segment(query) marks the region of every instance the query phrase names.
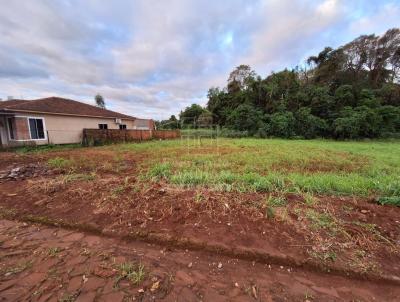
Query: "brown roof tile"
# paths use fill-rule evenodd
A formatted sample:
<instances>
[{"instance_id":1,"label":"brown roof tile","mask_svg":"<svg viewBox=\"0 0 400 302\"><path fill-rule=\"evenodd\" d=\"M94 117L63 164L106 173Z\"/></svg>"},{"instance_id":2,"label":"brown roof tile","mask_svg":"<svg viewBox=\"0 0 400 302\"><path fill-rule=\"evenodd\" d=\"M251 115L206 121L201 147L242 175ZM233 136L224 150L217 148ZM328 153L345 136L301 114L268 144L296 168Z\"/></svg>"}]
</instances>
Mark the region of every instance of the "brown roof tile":
<instances>
[{"instance_id":1,"label":"brown roof tile","mask_svg":"<svg viewBox=\"0 0 400 302\"><path fill-rule=\"evenodd\" d=\"M13 100L0 102L0 110L9 111L17 111L40 112L58 114L62 114L84 116L89 116L113 118L135 119L137 118L109 110L104 109L77 101L58 97L50 97L46 98L31 100Z\"/></svg>"}]
</instances>

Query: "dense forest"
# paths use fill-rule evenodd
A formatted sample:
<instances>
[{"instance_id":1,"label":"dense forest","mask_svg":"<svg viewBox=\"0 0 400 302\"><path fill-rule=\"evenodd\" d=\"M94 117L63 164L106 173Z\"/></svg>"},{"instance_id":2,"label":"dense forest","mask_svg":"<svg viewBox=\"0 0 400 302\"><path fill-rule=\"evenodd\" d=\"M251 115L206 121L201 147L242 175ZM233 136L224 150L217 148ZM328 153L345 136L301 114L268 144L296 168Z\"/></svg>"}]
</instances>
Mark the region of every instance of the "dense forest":
<instances>
[{"instance_id":1,"label":"dense forest","mask_svg":"<svg viewBox=\"0 0 400 302\"><path fill-rule=\"evenodd\" d=\"M326 47L318 55L309 57L302 67L273 73L265 78L258 75L248 65L240 65L231 72L225 88L211 87L208 92L208 102L206 108L194 104L181 112L178 120L174 115L169 119L158 123L159 128L186 128L219 127L244 132L251 136L266 137L301 137L305 138L326 137L340 139L351 138L400 137L400 29L389 29L383 36L364 35L337 49Z\"/></svg>"}]
</instances>

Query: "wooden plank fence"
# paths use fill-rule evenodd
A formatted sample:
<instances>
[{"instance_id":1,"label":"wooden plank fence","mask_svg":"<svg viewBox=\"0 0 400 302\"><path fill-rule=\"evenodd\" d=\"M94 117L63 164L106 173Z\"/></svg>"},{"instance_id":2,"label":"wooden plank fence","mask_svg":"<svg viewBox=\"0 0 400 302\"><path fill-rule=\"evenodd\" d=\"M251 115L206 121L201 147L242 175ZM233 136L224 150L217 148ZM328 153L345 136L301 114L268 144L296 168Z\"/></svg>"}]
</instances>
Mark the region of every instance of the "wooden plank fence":
<instances>
[{"instance_id":1,"label":"wooden plank fence","mask_svg":"<svg viewBox=\"0 0 400 302\"><path fill-rule=\"evenodd\" d=\"M181 135L180 130L150 130L116 129L83 129L83 145L99 145L108 143L144 141L154 139L173 139L180 138Z\"/></svg>"}]
</instances>

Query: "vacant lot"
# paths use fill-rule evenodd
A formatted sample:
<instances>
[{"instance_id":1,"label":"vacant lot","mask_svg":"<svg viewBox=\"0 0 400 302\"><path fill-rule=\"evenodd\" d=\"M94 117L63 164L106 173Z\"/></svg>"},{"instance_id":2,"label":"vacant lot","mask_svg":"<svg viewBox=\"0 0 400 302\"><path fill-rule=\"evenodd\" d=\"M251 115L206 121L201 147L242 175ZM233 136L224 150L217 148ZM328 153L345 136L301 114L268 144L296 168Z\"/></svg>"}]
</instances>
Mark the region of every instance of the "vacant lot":
<instances>
[{"instance_id":1,"label":"vacant lot","mask_svg":"<svg viewBox=\"0 0 400 302\"><path fill-rule=\"evenodd\" d=\"M168 247L202 251L213 255L217 254L263 264L274 264L353 277L349 281L367 277L383 284L400 284L400 141L359 142L235 139L183 139L174 141L156 141L139 144L125 144L91 148L76 148L72 146L1 152L0 170L3 177L0 183L0 212L3 218L20 220L65 227L133 240L140 240ZM313 292L318 298L321 293ZM360 300L370 300L360 296Z\"/></svg>"}]
</instances>

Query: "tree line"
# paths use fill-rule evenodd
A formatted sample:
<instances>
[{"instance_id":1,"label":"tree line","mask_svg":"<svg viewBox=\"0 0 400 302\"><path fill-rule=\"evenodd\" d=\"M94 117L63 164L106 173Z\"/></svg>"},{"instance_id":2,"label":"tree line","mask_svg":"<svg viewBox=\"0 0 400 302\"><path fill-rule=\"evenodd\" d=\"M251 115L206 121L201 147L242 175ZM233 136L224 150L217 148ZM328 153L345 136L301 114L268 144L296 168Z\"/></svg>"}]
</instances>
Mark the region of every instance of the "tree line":
<instances>
[{"instance_id":1,"label":"tree line","mask_svg":"<svg viewBox=\"0 0 400 302\"><path fill-rule=\"evenodd\" d=\"M394 28L381 35L362 35L349 43L336 49L326 47L318 55L309 57L302 67L274 72L264 79L247 65L239 65L230 74L225 88L211 87L207 93L208 101L206 107L194 104L184 109L179 115L179 119L173 116L168 120L158 122L159 128L170 128L211 127L218 125L223 128L246 132L248 135L262 137L295 137L312 138L321 137L341 139L388 137L400 137L400 29Z\"/></svg>"}]
</instances>

